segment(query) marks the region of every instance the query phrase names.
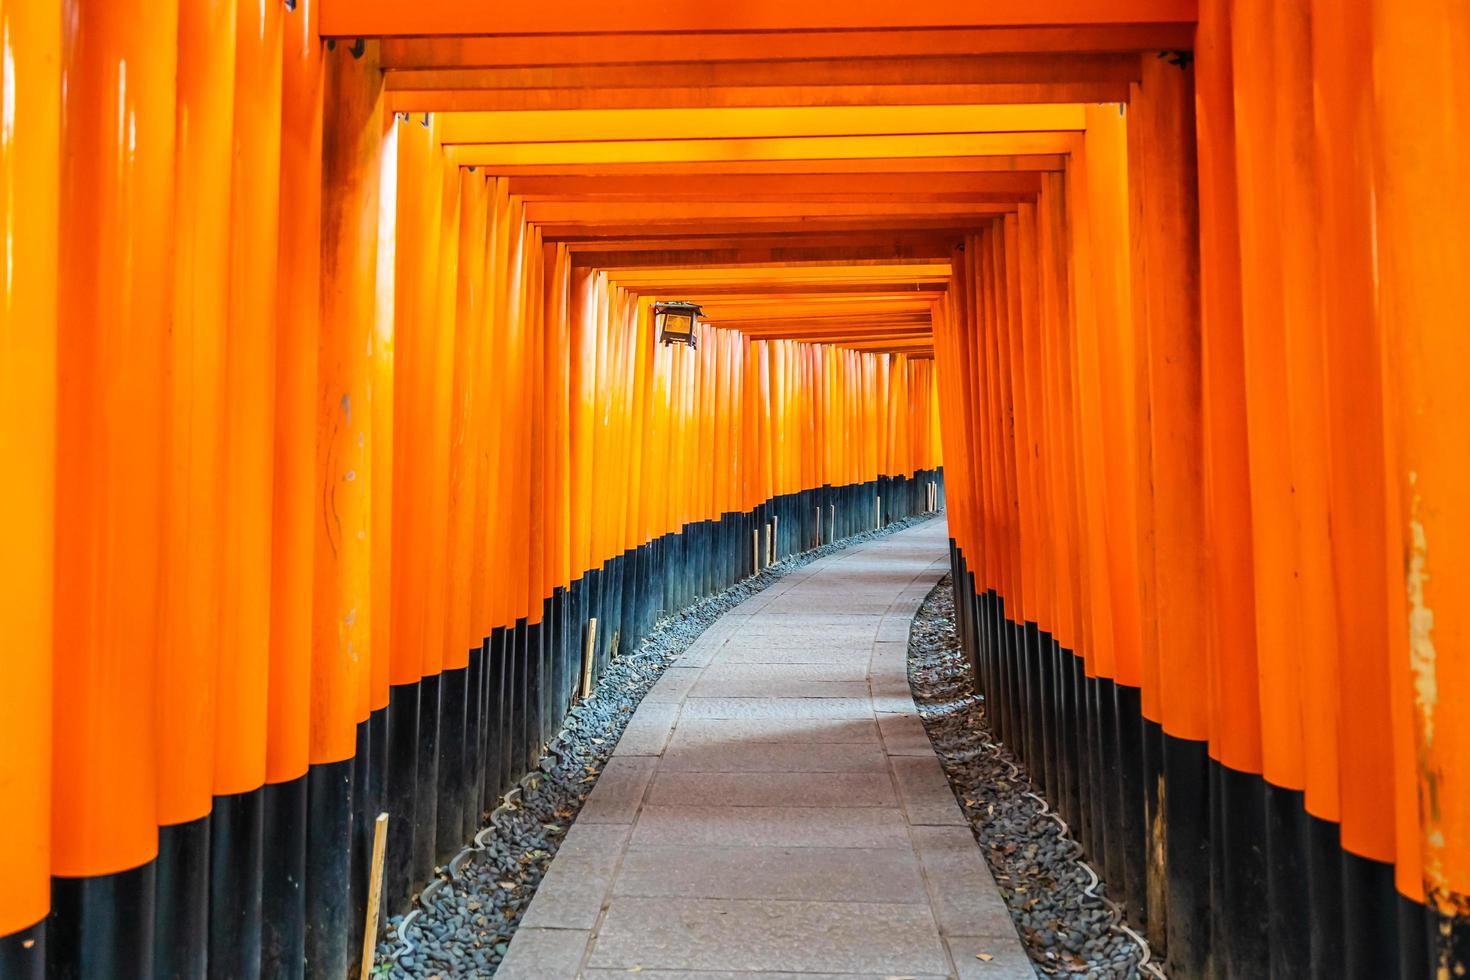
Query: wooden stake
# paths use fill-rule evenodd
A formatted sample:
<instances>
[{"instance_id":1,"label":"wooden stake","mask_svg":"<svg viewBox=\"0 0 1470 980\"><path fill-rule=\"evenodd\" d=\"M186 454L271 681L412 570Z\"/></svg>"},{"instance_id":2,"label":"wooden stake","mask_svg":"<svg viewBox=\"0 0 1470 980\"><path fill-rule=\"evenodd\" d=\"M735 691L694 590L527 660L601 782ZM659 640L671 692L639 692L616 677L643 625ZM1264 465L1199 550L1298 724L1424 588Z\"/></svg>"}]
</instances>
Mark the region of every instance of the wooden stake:
<instances>
[{"instance_id":1,"label":"wooden stake","mask_svg":"<svg viewBox=\"0 0 1470 980\"><path fill-rule=\"evenodd\" d=\"M828 542L835 541L835 503L829 506L830 520Z\"/></svg>"},{"instance_id":2,"label":"wooden stake","mask_svg":"<svg viewBox=\"0 0 1470 980\"><path fill-rule=\"evenodd\" d=\"M779 516L773 514L771 524L771 552L773 557L773 561L778 552L777 545L777 541L779 522Z\"/></svg>"},{"instance_id":3,"label":"wooden stake","mask_svg":"<svg viewBox=\"0 0 1470 980\"><path fill-rule=\"evenodd\" d=\"M752 529L753 547L753 575L760 573L761 565L760 533L759 529Z\"/></svg>"},{"instance_id":4,"label":"wooden stake","mask_svg":"<svg viewBox=\"0 0 1470 980\"><path fill-rule=\"evenodd\" d=\"M881 529L882 525L881 508L881 496L875 496L875 529Z\"/></svg>"},{"instance_id":5,"label":"wooden stake","mask_svg":"<svg viewBox=\"0 0 1470 980\"><path fill-rule=\"evenodd\" d=\"M597 629L597 618L589 618L587 625L587 632L582 669L581 697L586 698L591 693L593 661L593 654Z\"/></svg>"},{"instance_id":6,"label":"wooden stake","mask_svg":"<svg viewBox=\"0 0 1470 980\"><path fill-rule=\"evenodd\" d=\"M821 528L823 523L821 519L820 506L818 506L815 511L816 515L816 537L815 546L820 546L822 542Z\"/></svg>"},{"instance_id":7,"label":"wooden stake","mask_svg":"<svg viewBox=\"0 0 1470 980\"><path fill-rule=\"evenodd\" d=\"M774 525L775 517L773 520L766 525L766 565L768 566L774 563Z\"/></svg>"},{"instance_id":8,"label":"wooden stake","mask_svg":"<svg viewBox=\"0 0 1470 980\"><path fill-rule=\"evenodd\" d=\"M367 978L371 976L374 958L380 910L387 828L389 815L386 811L377 816L374 827L369 888L363 944L360 977Z\"/></svg>"}]
</instances>

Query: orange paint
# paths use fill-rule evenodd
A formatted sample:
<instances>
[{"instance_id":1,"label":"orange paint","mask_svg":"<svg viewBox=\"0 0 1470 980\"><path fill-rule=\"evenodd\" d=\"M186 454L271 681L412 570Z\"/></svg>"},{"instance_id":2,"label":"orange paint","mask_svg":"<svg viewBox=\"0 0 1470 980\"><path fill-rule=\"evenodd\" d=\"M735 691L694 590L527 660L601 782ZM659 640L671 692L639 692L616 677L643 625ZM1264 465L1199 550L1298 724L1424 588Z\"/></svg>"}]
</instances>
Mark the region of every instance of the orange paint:
<instances>
[{"instance_id":1,"label":"orange paint","mask_svg":"<svg viewBox=\"0 0 1470 980\"><path fill-rule=\"evenodd\" d=\"M224 494L226 343L229 309L236 30L235 2L181 9L177 99L172 328L170 332L168 461L157 698L158 823L167 826L204 817L213 805L215 742L198 734L214 730L217 661L223 600L223 498Z\"/></svg>"},{"instance_id":2,"label":"orange paint","mask_svg":"<svg viewBox=\"0 0 1470 980\"><path fill-rule=\"evenodd\" d=\"M0 697L0 738L8 748L0 757L0 785L6 786L6 806L0 820L0 866L5 869L6 888L0 889L0 936L31 926L46 915L50 899L52 775L52 616L54 500L58 338L57 303L60 115L61 25L49 0L7 2L0 4L0 87L11 97L0 131L0 227L0 254L8 271L0 309L0 412L7 421L0 429L0 463L11 476L0 487L0 517L7 529L9 558L0 574L0 633L7 637L6 682Z\"/></svg>"},{"instance_id":3,"label":"orange paint","mask_svg":"<svg viewBox=\"0 0 1470 980\"><path fill-rule=\"evenodd\" d=\"M62 69L67 80L61 104L60 241L58 316L54 597L52 873L67 876L106 874L139 866L156 854L156 746L154 724L166 430L168 333L172 296L177 4L70 1L62 12Z\"/></svg>"}]
</instances>

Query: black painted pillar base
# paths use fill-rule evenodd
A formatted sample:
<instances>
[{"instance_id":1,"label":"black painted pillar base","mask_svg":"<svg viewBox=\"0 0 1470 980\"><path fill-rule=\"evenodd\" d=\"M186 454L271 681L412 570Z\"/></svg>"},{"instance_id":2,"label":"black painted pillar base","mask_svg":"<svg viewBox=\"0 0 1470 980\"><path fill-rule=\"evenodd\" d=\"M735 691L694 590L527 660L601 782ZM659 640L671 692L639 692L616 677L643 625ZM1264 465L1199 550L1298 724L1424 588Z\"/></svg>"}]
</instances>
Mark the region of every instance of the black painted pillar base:
<instances>
[{"instance_id":1,"label":"black painted pillar base","mask_svg":"<svg viewBox=\"0 0 1470 980\"><path fill-rule=\"evenodd\" d=\"M42 919L31 926L0 937L0 980L43 980L46 976L47 935L46 920Z\"/></svg>"},{"instance_id":2,"label":"black painted pillar base","mask_svg":"<svg viewBox=\"0 0 1470 980\"><path fill-rule=\"evenodd\" d=\"M207 975L209 929L210 816L159 828L159 852L156 864L154 924L156 950L153 976L159 980L192 980Z\"/></svg>"},{"instance_id":3,"label":"black painted pillar base","mask_svg":"<svg viewBox=\"0 0 1470 980\"><path fill-rule=\"evenodd\" d=\"M409 891L417 884L428 880L434 873L438 819L439 746L441 717L441 678L438 674L423 677L419 682L418 730L412 856Z\"/></svg>"},{"instance_id":4,"label":"black painted pillar base","mask_svg":"<svg viewBox=\"0 0 1470 980\"><path fill-rule=\"evenodd\" d=\"M261 963L262 975L270 980L299 980L305 975L305 882L308 805L308 781L304 774L296 779L267 785L263 789L264 827Z\"/></svg>"},{"instance_id":5,"label":"black painted pillar base","mask_svg":"<svg viewBox=\"0 0 1470 980\"><path fill-rule=\"evenodd\" d=\"M1306 862L1305 813L1301 791L1283 789L1267 783L1265 791L1268 930L1273 976L1309 977L1311 968Z\"/></svg>"},{"instance_id":6,"label":"black painted pillar base","mask_svg":"<svg viewBox=\"0 0 1470 980\"><path fill-rule=\"evenodd\" d=\"M310 980L340 980L347 975L353 956L348 940L352 905L351 884L351 826L355 767L352 758L338 762L313 765L308 772L308 811L306 891L306 977Z\"/></svg>"},{"instance_id":7,"label":"black painted pillar base","mask_svg":"<svg viewBox=\"0 0 1470 980\"><path fill-rule=\"evenodd\" d=\"M208 976L215 980L253 980L261 975L260 951L262 928L264 820L263 790L214 797L211 818Z\"/></svg>"},{"instance_id":8,"label":"black painted pillar base","mask_svg":"<svg viewBox=\"0 0 1470 980\"><path fill-rule=\"evenodd\" d=\"M51 912L46 923L46 975L49 980L95 980L99 978L141 978L153 975L155 946L154 917L156 869L152 861L140 867L112 874L80 878L52 878Z\"/></svg>"},{"instance_id":9,"label":"black painted pillar base","mask_svg":"<svg viewBox=\"0 0 1470 980\"><path fill-rule=\"evenodd\" d=\"M386 806L391 815L388 829L384 866L383 895L386 906L395 909L409 900L413 885L413 836L417 820L416 801L418 796L419 704L421 685L417 682L392 685L389 689Z\"/></svg>"},{"instance_id":10,"label":"black painted pillar base","mask_svg":"<svg viewBox=\"0 0 1470 980\"><path fill-rule=\"evenodd\" d=\"M463 845L465 787L466 783L465 750L468 686L468 668L444 669L437 679L440 685L440 712L438 740L439 753L435 791L437 795L433 852L435 865L444 865Z\"/></svg>"}]
</instances>

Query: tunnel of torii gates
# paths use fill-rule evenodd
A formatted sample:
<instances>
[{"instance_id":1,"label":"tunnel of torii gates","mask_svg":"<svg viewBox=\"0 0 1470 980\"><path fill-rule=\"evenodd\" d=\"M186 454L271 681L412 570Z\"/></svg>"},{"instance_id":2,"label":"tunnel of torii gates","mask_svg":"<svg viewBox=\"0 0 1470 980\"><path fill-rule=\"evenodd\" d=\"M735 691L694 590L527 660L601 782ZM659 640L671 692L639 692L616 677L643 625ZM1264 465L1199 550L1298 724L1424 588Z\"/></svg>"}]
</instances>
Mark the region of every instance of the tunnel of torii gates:
<instances>
[{"instance_id":1,"label":"tunnel of torii gates","mask_svg":"<svg viewBox=\"0 0 1470 980\"><path fill-rule=\"evenodd\" d=\"M962 636L997 731L1043 787L1174 977L1461 977L1470 841L1470 12L1464 0L993 0L471 3L448 0L0 0L0 172L5 301L0 311L0 672L0 976L341 977L357 972L374 817L390 813L384 914L398 912L537 756L574 701L659 618L784 556L908 515L947 510ZM658 344L649 311L661 299L702 305L697 347Z\"/></svg>"}]
</instances>

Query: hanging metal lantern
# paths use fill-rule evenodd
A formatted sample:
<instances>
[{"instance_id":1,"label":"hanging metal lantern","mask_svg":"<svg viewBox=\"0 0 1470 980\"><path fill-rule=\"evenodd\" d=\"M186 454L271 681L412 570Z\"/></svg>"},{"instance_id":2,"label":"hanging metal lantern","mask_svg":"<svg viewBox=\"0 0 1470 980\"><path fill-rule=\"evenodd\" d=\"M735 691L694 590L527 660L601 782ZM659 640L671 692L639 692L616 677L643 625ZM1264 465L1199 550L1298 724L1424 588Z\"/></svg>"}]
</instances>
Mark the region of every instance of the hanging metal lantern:
<instances>
[{"instance_id":1,"label":"hanging metal lantern","mask_svg":"<svg viewBox=\"0 0 1470 980\"><path fill-rule=\"evenodd\" d=\"M656 302L653 307L655 323L660 341L667 345L677 343L684 344L692 348L696 347L696 317L702 313L702 308L696 304L680 301Z\"/></svg>"}]
</instances>

